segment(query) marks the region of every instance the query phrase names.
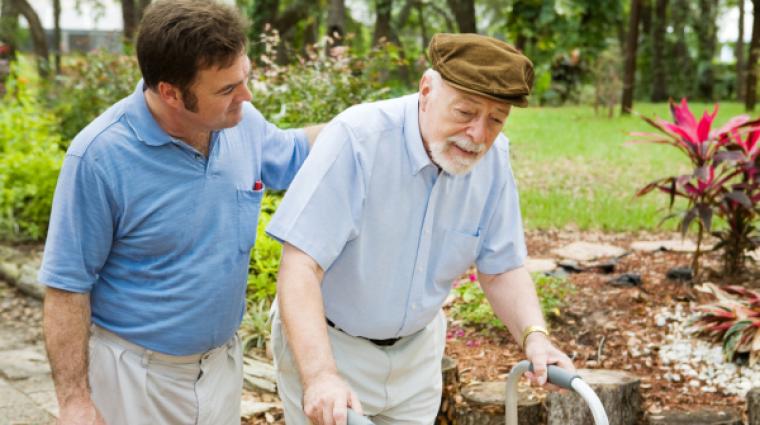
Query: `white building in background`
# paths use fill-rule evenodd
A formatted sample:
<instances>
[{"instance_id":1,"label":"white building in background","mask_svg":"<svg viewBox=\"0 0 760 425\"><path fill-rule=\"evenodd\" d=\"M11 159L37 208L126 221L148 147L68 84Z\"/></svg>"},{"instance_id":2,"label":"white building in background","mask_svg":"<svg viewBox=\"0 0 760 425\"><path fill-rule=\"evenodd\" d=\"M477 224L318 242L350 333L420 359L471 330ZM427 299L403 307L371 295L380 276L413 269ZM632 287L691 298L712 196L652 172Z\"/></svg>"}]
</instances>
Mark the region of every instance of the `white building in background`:
<instances>
[{"instance_id":1,"label":"white building in background","mask_svg":"<svg viewBox=\"0 0 760 425\"><path fill-rule=\"evenodd\" d=\"M88 51L101 48L113 51L122 51L122 33L123 25L121 13L121 4L113 0L61 0L61 51L65 53L73 51ZM48 43L53 51L52 36L54 24L52 0L29 0L39 17L47 35ZM26 21L22 18L22 26L27 27Z\"/></svg>"}]
</instances>

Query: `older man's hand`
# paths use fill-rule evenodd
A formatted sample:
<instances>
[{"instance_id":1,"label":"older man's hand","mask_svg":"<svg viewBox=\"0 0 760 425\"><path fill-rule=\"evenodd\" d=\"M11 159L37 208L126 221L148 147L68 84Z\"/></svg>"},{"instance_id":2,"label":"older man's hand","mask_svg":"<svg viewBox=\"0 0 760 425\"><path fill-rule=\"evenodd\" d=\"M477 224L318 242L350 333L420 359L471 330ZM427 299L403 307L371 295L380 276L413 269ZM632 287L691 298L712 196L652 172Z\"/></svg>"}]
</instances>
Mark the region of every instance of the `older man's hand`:
<instances>
[{"instance_id":1,"label":"older man's hand","mask_svg":"<svg viewBox=\"0 0 760 425\"><path fill-rule=\"evenodd\" d=\"M528 335L524 349L526 355L528 359L533 365L533 372L527 372L526 376L530 379L533 384L542 385L546 384L547 378L547 369L548 365L556 365L574 374L576 370L571 360L561 351L553 345L545 335L539 332L535 332ZM550 385L550 389L556 389L557 387Z\"/></svg>"},{"instance_id":2,"label":"older man's hand","mask_svg":"<svg viewBox=\"0 0 760 425\"><path fill-rule=\"evenodd\" d=\"M359 414L364 414L358 398L345 381L336 372L323 372L304 384L303 408L306 415L315 425L347 425L347 408L350 407Z\"/></svg>"}]
</instances>

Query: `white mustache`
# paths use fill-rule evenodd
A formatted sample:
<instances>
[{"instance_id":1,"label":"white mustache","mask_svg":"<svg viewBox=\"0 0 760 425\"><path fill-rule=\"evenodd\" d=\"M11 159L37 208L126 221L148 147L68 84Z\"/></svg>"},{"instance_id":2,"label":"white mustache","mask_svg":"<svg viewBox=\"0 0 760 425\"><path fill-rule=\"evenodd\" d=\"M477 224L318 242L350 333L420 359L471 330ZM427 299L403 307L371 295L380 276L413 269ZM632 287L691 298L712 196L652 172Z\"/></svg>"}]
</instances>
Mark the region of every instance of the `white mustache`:
<instances>
[{"instance_id":1,"label":"white mustache","mask_svg":"<svg viewBox=\"0 0 760 425\"><path fill-rule=\"evenodd\" d=\"M481 153L485 150L485 146L481 144L477 144L473 142L467 138L463 136L456 135L447 138L447 142L454 144L461 149L468 152L477 154Z\"/></svg>"}]
</instances>

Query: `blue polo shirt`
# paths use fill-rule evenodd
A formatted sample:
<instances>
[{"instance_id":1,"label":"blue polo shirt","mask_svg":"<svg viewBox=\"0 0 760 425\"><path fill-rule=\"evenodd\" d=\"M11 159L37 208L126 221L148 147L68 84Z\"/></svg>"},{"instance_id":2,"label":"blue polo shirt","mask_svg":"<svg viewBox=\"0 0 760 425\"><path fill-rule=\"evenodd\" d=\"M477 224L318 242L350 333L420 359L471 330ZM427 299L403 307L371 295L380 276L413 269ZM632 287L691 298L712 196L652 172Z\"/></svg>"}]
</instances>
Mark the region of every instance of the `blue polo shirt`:
<instances>
[{"instance_id":1,"label":"blue polo shirt","mask_svg":"<svg viewBox=\"0 0 760 425\"><path fill-rule=\"evenodd\" d=\"M440 173L425 151L418 126L418 95L412 95L392 100L355 106L341 113L320 134L315 147L285 196L267 229L270 235L297 247L309 255L325 270L322 286L326 316L351 335L382 339L413 334L427 325L436 315L450 291L453 281L474 263L483 274L498 274L522 266L526 253L517 191L510 165L507 138L501 133L487 153L466 176Z\"/></svg>"},{"instance_id":2,"label":"blue polo shirt","mask_svg":"<svg viewBox=\"0 0 760 425\"><path fill-rule=\"evenodd\" d=\"M176 355L200 353L225 343L238 329L245 307L245 295L250 251L255 242L258 217L263 190L253 190L256 181L262 181L264 186L275 189L286 189L309 152L308 140L302 130L284 131L267 122L251 104L244 104L242 120L237 126L212 133L208 159L185 143L172 137L159 127L147 107L141 82L132 95L114 105L85 128L73 141L66 155L56 188L44 256L38 279L47 286L91 295L92 322L134 343L155 351Z\"/></svg>"}]
</instances>

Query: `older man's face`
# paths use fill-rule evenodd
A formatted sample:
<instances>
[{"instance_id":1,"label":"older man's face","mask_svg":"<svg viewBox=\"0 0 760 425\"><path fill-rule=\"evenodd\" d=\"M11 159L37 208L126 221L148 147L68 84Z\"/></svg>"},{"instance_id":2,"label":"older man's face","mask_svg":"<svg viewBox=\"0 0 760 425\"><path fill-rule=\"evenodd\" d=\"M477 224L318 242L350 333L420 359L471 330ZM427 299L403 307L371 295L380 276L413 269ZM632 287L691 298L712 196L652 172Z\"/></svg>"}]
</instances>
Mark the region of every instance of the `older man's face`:
<instances>
[{"instance_id":1,"label":"older man's face","mask_svg":"<svg viewBox=\"0 0 760 425\"><path fill-rule=\"evenodd\" d=\"M510 111L510 105L487 98L462 91L450 86L444 81L433 88L432 80L425 82L426 76L420 84L420 128L424 142L433 162L447 172L453 174L466 174L488 151L501 131Z\"/></svg>"}]
</instances>

